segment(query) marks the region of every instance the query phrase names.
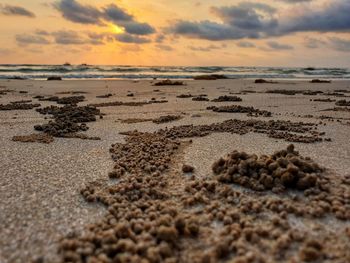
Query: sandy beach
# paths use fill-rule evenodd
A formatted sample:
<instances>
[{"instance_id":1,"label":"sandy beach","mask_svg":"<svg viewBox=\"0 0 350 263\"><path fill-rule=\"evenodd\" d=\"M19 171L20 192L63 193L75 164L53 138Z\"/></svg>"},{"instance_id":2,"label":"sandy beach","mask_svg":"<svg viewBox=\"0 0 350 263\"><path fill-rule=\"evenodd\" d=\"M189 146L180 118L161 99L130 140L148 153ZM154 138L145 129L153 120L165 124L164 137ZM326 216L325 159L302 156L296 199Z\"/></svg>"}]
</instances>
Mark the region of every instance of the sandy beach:
<instances>
[{"instance_id":1,"label":"sandy beach","mask_svg":"<svg viewBox=\"0 0 350 263\"><path fill-rule=\"evenodd\" d=\"M1 145L0 166L0 262L268 262L349 262L350 258L350 172L350 107L336 105L340 100L350 101L350 81L335 80L330 83L311 83L305 80L284 80L277 83L254 84L254 79L235 80L225 79L216 81L187 80L180 86L153 86L158 81L142 80L66 80L62 81L0 80L0 104L7 105L14 101L32 100L23 104L41 104L28 110L0 110L0 135ZM301 156L313 159L309 174L317 175L317 183L299 190L285 183L283 189L254 189L256 185L236 182L232 179L220 179L224 168L215 170L215 166L225 161L225 170L232 164L226 155L235 151L258 155L271 155L288 147L292 142ZM53 137L51 143L12 141L13 137L44 133L34 130L34 126L48 123L53 116L40 114L36 109L53 106L65 107L53 101L39 99L51 97L85 96L78 106L95 105L100 111L95 121L85 123L89 130L80 132L89 139ZM119 236L116 229L125 227L126 222L131 225L134 233ZM151 180L142 179L148 168L137 159L138 152L142 152L142 159L149 165ZM240 97L241 101L211 101L224 95ZM140 253L138 245L149 246L147 242L152 243L153 250ZM107 242L99 248L93 240L100 237ZM281 121L278 132L268 121ZM158 226L163 232L152 233L154 226ZM125 240L116 248L107 247L120 241ZM183 165L189 165L188 173L182 172ZM153 216L140 202L152 208ZM175 116L171 119L157 118L168 115ZM300 207L296 210L288 209L288 205ZM113 101L115 106L100 105ZM131 195L125 189L133 190L139 189ZM208 190L211 184L215 185L216 190ZM135 130L147 134L128 133ZM154 189L155 193L148 193L148 189ZM116 259L120 253L125 257ZM293 156L295 151L287 150ZM187 226L181 230L181 223Z\"/></svg>"}]
</instances>

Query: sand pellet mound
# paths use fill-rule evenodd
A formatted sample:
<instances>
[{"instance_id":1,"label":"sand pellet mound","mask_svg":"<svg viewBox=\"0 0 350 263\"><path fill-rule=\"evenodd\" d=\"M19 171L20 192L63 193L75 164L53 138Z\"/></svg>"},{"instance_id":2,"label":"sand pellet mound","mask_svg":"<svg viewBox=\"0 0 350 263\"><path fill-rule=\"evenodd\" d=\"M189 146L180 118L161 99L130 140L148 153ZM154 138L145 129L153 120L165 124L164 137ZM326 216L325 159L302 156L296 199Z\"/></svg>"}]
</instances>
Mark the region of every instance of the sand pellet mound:
<instances>
[{"instance_id":1,"label":"sand pellet mound","mask_svg":"<svg viewBox=\"0 0 350 263\"><path fill-rule=\"evenodd\" d=\"M336 102L335 105L338 106L350 106L350 101L342 100L340 100Z\"/></svg>"},{"instance_id":2,"label":"sand pellet mound","mask_svg":"<svg viewBox=\"0 0 350 263\"><path fill-rule=\"evenodd\" d=\"M314 99L311 101L320 102L333 102L337 101L329 98L325 99Z\"/></svg>"},{"instance_id":3,"label":"sand pellet mound","mask_svg":"<svg viewBox=\"0 0 350 263\"><path fill-rule=\"evenodd\" d=\"M258 191L270 190L277 191L281 191L287 189L292 189L305 190L316 186L321 172L324 170L311 160L300 156L299 153L294 150L294 146L290 145L287 149L278 152L270 156L262 156L250 155L244 152L235 151L229 154L225 159L221 159L213 164L213 170L215 174L219 175L218 180L227 183L234 183Z\"/></svg>"},{"instance_id":4,"label":"sand pellet mound","mask_svg":"<svg viewBox=\"0 0 350 263\"><path fill-rule=\"evenodd\" d=\"M14 136L12 139L12 141L28 143L29 142L34 143L32 142L43 143L48 144L54 141L54 139L51 135L43 133L38 133L40 134L32 134L24 136Z\"/></svg>"},{"instance_id":5,"label":"sand pellet mound","mask_svg":"<svg viewBox=\"0 0 350 263\"><path fill-rule=\"evenodd\" d=\"M224 96L219 96L218 98L211 100L214 102L237 102L242 101L242 98L241 98L237 96L232 96L222 95Z\"/></svg>"},{"instance_id":6,"label":"sand pellet mound","mask_svg":"<svg viewBox=\"0 0 350 263\"><path fill-rule=\"evenodd\" d=\"M207 107L207 110L211 110L215 112L237 113L247 113L248 116L254 116L271 117L272 115L272 113L268 111L256 109L253 107L249 107L238 105L232 105L228 106L222 106L218 107L214 106Z\"/></svg>"},{"instance_id":7,"label":"sand pellet mound","mask_svg":"<svg viewBox=\"0 0 350 263\"><path fill-rule=\"evenodd\" d=\"M331 81L329 80L322 80L318 79L314 79L309 82L311 83L331 83Z\"/></svg>"},{"instance_id":8,"label":"sand pellet mound","mask_svg":"<svg viewBox=\"0 0 350 263\"><path fill-rule=\"evenodd\" d=\"M19 110L30 110L37 107L40 107L41 105L36 103L34 104L19 102L13 102L15 103L5 104L0 104L0 111L4 111Z\"/></svg>"},{"instance_id":9,"label":"sand pellet mound","mask_svg":"<svg viewBox=\"0 0 350 263\"><path fill-rule=\"evenodd\" d=\"M178 120L179 120L183 117L180 115L166 115L164 116L160 116L159 118L153 119L153 121L151 122L158 124L166 123L171 122Z\"/></svg>"},{"instance_id":10,"label":"sand pellet mound","mask_svg":"<svg viewBox=\"0 0 350 263\"><path fill-rule=\"evenodd\" d=\"M109 93L107 94L101 95L97 95L96 98L108 98L113 96L113 94Z\"/></svg>"},{"instance_id":11,"label":"sand pellet mound","mask_svg":"<svg viewBox=\"0 0 350 263\"><path fill-rule=\"evenodd\" d=\"M185 85L183 81L174 81L167 79L168 80L164 80L154 83L153 86L178 86Z\"/></svg>"},{"instance_id":12,"label":"sand pellet mound","mask_svg":"<svg viewBox=\"0 0 350 263\"><path fill-rule=\"evenodd\" d=\"M254 83L259 84L266 84L266 83L270 84L274 84L279 83L274 81L262 79L256 79L254 82Z\"/></svg>"},{"instance_id":13,"label":"sand pellet mound","mask_svg":"<svg viewBox=\"0 0 350 263\"><path fill-rule=\"evenodd\" d=\"M119 180L114 184L99 182L89 184L80 191L86 201L102 203L108 211L101 220L87 226L83 232L69 235L60 242L60 254L63 262L193 262L197 263L208 262L290 262L294 260L301 262L328 261L342 263L350 257L347 231L336 231L320 220L316 228L307 220L310 215L316 220L320 217L331 214L342 220L350 220L347 188L337 182L332 182L323 174L324 170L310 160L299 155L292 146L271 156L262 157L234 152L214 166L217 174L210 178L196 179L192 177L186 177L172 169L178 162L186 144L166 137L157 133L129 132L125 143L116 143L110 150L116 168L108 175ZM303 197L289 196L284 191L273 197L267 192L248 192L231 187L214 179L229 171L236 161L250 163L241 167L251 178L257 178L260 171L257 167L259 161L267 163L266 159L272 159L271 164L262 165L272 177L274 172L289 168L293 175L304 173L306 177L317 173L317 179L308 179L302 184L306 186ZM296 182L286 181L289 188L276 181L276 186L298 191L298 182L303 179L299 176ZM301 218L305 225L301 227L291 222L289 218L295 221L295 217ZM275 163L279 167L268 170ZM185 167L185 172L189 171L191 167ZM233 154L240 155L233 159ZM221 163L227 166L224 170Z\"/></svg>"},{"instance_id":14,"label":"sand pellet mound","mask_svg":"<svg viewBox=\"0 0 350 263\"><path fill-rule=\"evenodd\" d=\"M94 107L90 106L85 106L68 105L61 107L53 106L37 109L38 112L42 114L48 114L53 115L53 120L48 122L47 124L33 126L35 130L40 131L55 137L63 137L88 139L89 137L77 134L76 133L89 130L89 129L86 123L96 121L96 116L102 117L100 110ZM95 136L91 139L97 139Z\"/></svg>"},{"instance_id":15,"label":"sand pellet mound","mask_svg":"<svg viewBox=\"0 0 350 263\"><path fill-rule=\"evenodd\" d=\"M181 94L175 97L180 98L190 98L195 97L193 95L189 94Z\"/></svg>"},{"instance_id":16,"label":"sand pellet mound","mask_svg":"<svg viewBox=\"0 0 350 263\"><path fill-rule=\"evenodd\" d=\"M50 101L55 102L58 104L76 104L85 100L85 96L75 96L63 97L61 98L57 96L52 96L50 97L37 97L39 101Z\"/></svg>"},{"instance_id":17,"label":"sand pellet mound","mask_svg":"<svg viewBox=\"0 0 350 263\"><path fill-rule=\"evenodd\" d=\"M203 96L196 96L198 97L194 97L193 96L192 101L209 101L209 99Z\"/></svg>"},{"instance_id":18,"label":"sand pellet mound","mask_svg":"<svg viewBox=\"0 0 350 263\"><path fill-rule=\"evenodd\" d=\"M213 133L222 132L228 132L242 135L251 132L267 134L270 138L283 139L292 142L315 143L323 140L321 136L325 134L314 130L318 124L299 122L294 122L277 120L277 121L272 120L268 121L256 120L242 120L232 119L220 123L216 123L209 125L188 125L176 126L169 129L167 128L159 130L158 133L173 139L179 138L200 137L206 136Z\"/></svg>"}]
</instances>

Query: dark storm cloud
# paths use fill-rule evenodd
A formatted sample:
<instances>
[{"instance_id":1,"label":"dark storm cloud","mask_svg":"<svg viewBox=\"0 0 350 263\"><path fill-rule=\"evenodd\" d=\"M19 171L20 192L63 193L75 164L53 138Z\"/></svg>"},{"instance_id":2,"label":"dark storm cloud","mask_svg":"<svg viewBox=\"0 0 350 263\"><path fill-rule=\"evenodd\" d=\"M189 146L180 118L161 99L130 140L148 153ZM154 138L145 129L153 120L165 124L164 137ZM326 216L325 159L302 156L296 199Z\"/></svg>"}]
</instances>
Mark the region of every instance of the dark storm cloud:
<instances>
[{"instance_id":1,"label":"dark storm cloud","mask_svg":"<svg viewBox=\"0 0 350 263\"><path fill-rule=\"evenodd\" d=\"M290 50L294 49L293 46L285 44L281 44L275 41L269 41L268 43L267 41L267 45L270 49L277 50Z\"/></svg>"},{"instance_id":2,"label":"dark storm cloud","mask_svg":"<svg viewBox=\"0 0 350 263\"><path fill-rule=\"evenodd\" d=\"M15 39L19 45L39 44L42 45L46 44L50 44L50 41L43 37L38 35L23 34L21 35L16 35Z\"/></svg>"},{"instance_id":3,"label":"dark storm cloud","mask_svg":"<svg viewBox=\"0 0 350 263\"><path fill-rule=\"evenodd\" d=\"M121 42L125 43L129 43L142 44L149 43L151 42L148 38L136 36L137 35L133 35L126 33L122 34L115 35L115 39Z\"/></svg>"},{"instance_id":4,"label":"dark storm cloud","mask_svg":"<svg viewBox=\"0 0 350 263\"><path fill-rule=\"evenodd\" d=\"M298 15L286 18L279 16L277 10L268 5L259 3L244 2L234 6L218 7L212 7L211 12L223 22L220 23L207 20L196 22L182 20L176 21L174 25L168 28L168 32L188 37L215 41L222 40L250 38L250 39L259 38L264 38L276 36L281 36L296 32L306 32L310 31L329 32L350 31L350 1L340 0L336 0L322 9L312 8L304 9L304 13L297 13Z\"/></svg>"},{"instance_id":5,"label":"dark storm cloud","mask_svg":"<svg viewBox=\"0 0 350 263\"><path fill-rule=\"evenodd\" d=\"M36 17L34 13L22 7L18 6L6 5L1 5L0 3L0 13L5 14L3 15L14 16L23 16L27 17L32 18Z\"/></svg>"},{"instance_id":6,"label":"dark storm cloud","mask_svg":"<svg viewBox=\"0 0 350 263\"><path fill-rule=\"evenodd\" d=\"M86 5L81 4L75 0L60 0L54 4L55 8L61 13L64 18L72 22L84 24L104 25L105 21L113 23L124 28L127 33L135 35L147 35L155 33L155 29L147 23L142 23L138 22L134 16L130 14L125 10L121 8L114 4L107 5L101 9L92 6Z\"/></svg>"}]
</instances>

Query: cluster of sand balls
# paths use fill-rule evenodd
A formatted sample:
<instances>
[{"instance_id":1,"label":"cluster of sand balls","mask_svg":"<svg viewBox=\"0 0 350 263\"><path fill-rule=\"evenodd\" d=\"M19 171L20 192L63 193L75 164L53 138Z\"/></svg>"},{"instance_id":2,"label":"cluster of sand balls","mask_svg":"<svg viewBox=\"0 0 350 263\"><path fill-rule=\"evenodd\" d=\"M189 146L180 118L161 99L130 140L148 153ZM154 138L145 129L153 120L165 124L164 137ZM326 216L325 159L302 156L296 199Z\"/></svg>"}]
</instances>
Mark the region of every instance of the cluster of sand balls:
<instances>
[{"instance_id":1,"label":"cluster of sand balls","mask_svg":"<svg viewBox=\"0 0 350 263\"><path fill-rule=\"evenodd\" d=\"M221 106L219 107L215 106L211 106L207 107L207 110L211 110L215 112L237 113L247 113L249 117L250 116L254 116L271 117L272 115L272 113L268 111L256 109L253 107L249 107L238 105L232 105L228 106Z\"/></svg>"},{"instance_id":2,"label":"cluster of sand balls","mask_svg":"<svg viewBox=\"0 0 350 263\"><path fill-rule=\"evenodd\" d=\"M231 153L224 159L222 158L213 164L212 168L214 173L219 176L217 180L227 183L234 183L258 191L270 190L277 192L287 189L292 189L305 190L316 186L319 177L323 169L310 159L301 157L294 149L294 145L290 145L286 149L269 156L264 155L259 157L256 155L250 155L244 152L235 151Z\"/></svg>"},{"instance_id":3,"label":"cluster of sand balls","mask_svg":"<svg viewBox=\"0 0 350 263\"><path fill-rule=\"evenodd\" d=\"M179 120L183 117L180 115L164 115L166 116L161 116L158 118L152 120L153 123L159 124L166 123L178 120Z\"/></svg>"},{"instance_id":4,"label":"cluster of sand balls","mask_svg":"<svg viewBox=\"0 0 350 263\"><path fill-rule=\"evenodd\" d=\"M101 181L89 184L80 192L88 202L98 202L104 204L108 211L102 219L95 223L87 226L82 234L69 235L59 244L63 262L148 262L152 263L165 262L233 262L237 263L262 262L289 262L294 259L298 262L312 262L318 260L331 259L335 262L343 262L349 255L349 244L343 241L345 234L341 237L321 226L316 229L300 229L290 224L287 217L290 213L302 217L315 210L315 217L319 216L321 207L324 214L339 212L348 213L346 187L337 186L345 191L336 194L327 188L329 181L318 177L313 187L306 189L302 198L281 198L283 193L272 197L268 195L257 195L236 189L227 184L216 180L216 176L205 178L185 177L182 172L177 173L171 168L176 166L185 143L167 137L158 133L128 132L125 143L114 144L110 150L115 166L109 177L118 178L118 182L112 184ZM288 149L265 158L271 158L279 168L270 167L276 171L288 167L283 158L290 160L297 159L295 166L300 165L306 177L314 171L322 173L323 169L309 159L300 157L291 145ZM233 165L232 160L249 163L238 168L253 176L257 177L256 169L250 165L266 159L243 153L234 152L239 158L227 158L214 164L215 170L220 176ZM323 235L314 238L315 233Z\"/></svg>"},{"instance_id":5,"label":"cluster of sand balls","mask_svg":"<svg viewBox=\"0 0 350 263\"><path fill-rule=\"evenodd\" d=\"M61 98L57 96L43 97L45 96L37 96L34 98L36 98L40 101L48 101L57 102L57 104L76 104L85 100L85 96L73 96L63 97Z\"/></svg>"},{"instance_id":6,"label":"cluster of sand balls","mask_svg":"<svg viewBox=\"0 0 350 263\"><path fill-rule=\"evenodd\" d=\"M51 135L43 133L39 133L37 134L33 134L22 136L13 136L12 141L28 143L26 142L35 142L48 144L53 142L54 140L54 139Z\"/></svg>"},{"instance_id":7,"label":"cluster of sand balls","mask_svg":"<svg viewBox=\"0 0 350 263\"><path fill-rule=\"evenodd\" d=\"M62 107L53 106L37 109L38 112L45 115L48 114L53 115L54 120L50 121L46 124L34 126L34 129L56 137L74 137L75 133L88 130L87 122L91 122L96 121L96 116L102 117L100 111L94 107L86 106L67 105Z\"/></svg>"},{"instance_id":8,"label":"cluster of sand balls","mask_svg":"<svg viewBox=\"0 0 350 263\"><path fill-rule=\"evenodd\" d=\"M342 100L340 100L336 102L335 105L338 106L350 106L350 101Z\"/></svg>"},{"instance_id":9,"label":"cluster of sand balls","mask_svg":"<svg viewBox=\"0 0 350 263\"><path fill-rule=\"evenodd\" d=\"M267 134L269 137L274 138L283 139L287 141L296 142L312 143L315 142L322 141L322 134L314 131L318 124L309 123L274 120L265 121L261 120L245 120L231 119L220 123L216 123L208 125L187 125L177 126L170 128L161 129L156 133L163 135L168 138L173 139L195 137L202 137L213 133L226 132L243 135L249 132L262 133Z\"/></svg>"},{"instance_id":10,"label":"cluster of sand balls","mask_svg":"<svg viewBox=\"0 0 350 263\"><path fill-rule=\"evenodd\" d=\"M193 101L209 101L209 99L207 97L203 96L195 96L197 97L193 97L192 100Z\"/></svg>"},{"instance_id":11,"label":"cluster of sand balls","mask_svg":"<svg viewBox=\"0 0 350 263\"><path fill-rule=\"evenodd\" d=\"M37 107L40 107L41 105L37 103L31 104L32 103L20 102L11 102L13 103L5 104L0 104L0 111L20 110L30 110Z\"/></svg>"},{"instance_id":12,"label":"cluster of sand balls","mask_svg":"<svg viewBox=\"0 0 350 263\"><path fill-rule=\"evenodd\" d=\"M126 172L131 173L140 172L140 171L148 173L161 172L165 171L168 167L170 160L170 156L173 155L179 146L179 142L168 139L161 135L149 133L143 133L134 132L127 134L129 135L126 140L127 144L119 144L121 143L114 144L110 150L112 158L115 162L114 171L110 172L110 177L114 178L118 178Z\"/></svg>"},{"instance_id":13,"label":"cluster of sand balls","mask_svg":"<svg viewBox=\"0 0 350 263\"><path fill-rule=\"evenodd\" d=\"M218 98L211 100L214 102L238 102L242 101L242 98L241 98L237 96L233 96L223 95L224 96L219 96Z\"/></svg>"}]
</instances>

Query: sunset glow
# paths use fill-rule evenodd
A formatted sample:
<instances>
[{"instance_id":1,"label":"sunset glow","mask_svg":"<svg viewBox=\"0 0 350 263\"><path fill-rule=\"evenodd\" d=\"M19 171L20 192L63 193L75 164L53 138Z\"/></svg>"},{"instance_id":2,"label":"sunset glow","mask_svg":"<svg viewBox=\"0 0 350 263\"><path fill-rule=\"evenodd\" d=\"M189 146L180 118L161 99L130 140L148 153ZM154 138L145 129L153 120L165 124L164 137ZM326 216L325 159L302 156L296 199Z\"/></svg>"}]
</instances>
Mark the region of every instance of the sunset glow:
<instances>
[{"instance_id":1,"label":"sunset glow","mask_svg":"<svg viewBox=\"0 0 350 263\"><path fill-rule=\"evenodd\" d=\"M115 64L116 59L120 64L145 65L185 65L262 66L311 66L315 65L345 67L350 66L350 2L346 0L311 0L297 1L279 0L245 1L238 0L200 1L137 0L133 1L63 0L48 1L0 0L0 63L33 63L58 64L68 61L72 63L88 63Z\"/></svg>"}]
</instances>

